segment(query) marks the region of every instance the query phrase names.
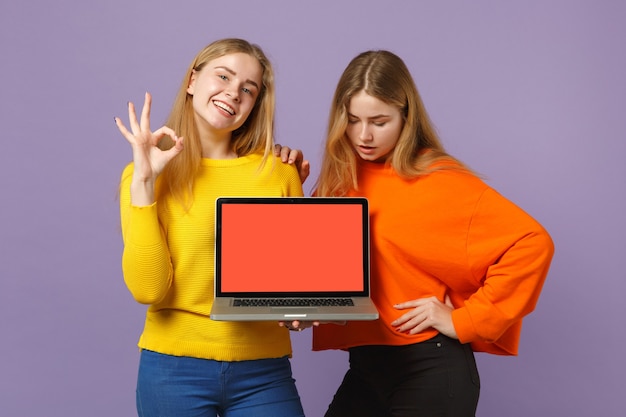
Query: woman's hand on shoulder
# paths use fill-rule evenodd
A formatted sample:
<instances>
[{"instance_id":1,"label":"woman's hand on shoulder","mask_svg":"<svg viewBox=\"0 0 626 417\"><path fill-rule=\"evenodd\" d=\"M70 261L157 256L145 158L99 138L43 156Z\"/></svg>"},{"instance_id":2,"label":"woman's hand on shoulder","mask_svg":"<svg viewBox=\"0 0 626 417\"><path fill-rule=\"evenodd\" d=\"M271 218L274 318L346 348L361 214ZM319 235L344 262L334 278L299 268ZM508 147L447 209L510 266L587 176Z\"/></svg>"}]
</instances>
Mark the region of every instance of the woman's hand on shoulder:
<instances>
[{"instance_id":1,"label":"woman's hand on shoulder","mask_svg":"<svg viewBox=\"0 0 626 417\"><path fill-rule=\"evenodd\" d=\"M451 338L458 339L452 320L452 312L454 308L448 296L447 295L444 302L442 302L434 296L405 302L394 305L395 309L408 311L390 324L399 332L405 332L411 334L417 334L429 328L433 328L445 335Z\"/></svg>"},{"instance_id":2,"label":"woman's hand on shoulder","mask_svg":"<svg viewBox=\"0 0 626 417\"><path fill-rule=\"evenodd\" d=\"M280 157L282 162L295 165L299 175L302 184L304 183L308 177L310 173L310 165L308 160L305 160L302 151L296 149L292 149L287 146L283 146L279 144L275 144L274 148L274 152L275 156Z\"/></svg>"},{"instance_id":3,"label":"woman's hand on shoulder","mask_svg":"<svg viewBox=\"0 0 626 417\"><path fill-rule=\"evenodd\" d=\"M171 128L164 126L152 132L150 126L151 95L146 93L140 121L138 120L133 102L128 103L129 128L128 130L119 117L115 117L115 122L118 128L121 133L131 145L133 152L134 171L133 180L146 183L151 182L153 183L166 165L173 158L183 149L183 138L178 138L175 132ZM160 141L164 136L169 136L174 142L174 146L167 150L161 150L157 146Z\"/></svg>"}]
</instances>

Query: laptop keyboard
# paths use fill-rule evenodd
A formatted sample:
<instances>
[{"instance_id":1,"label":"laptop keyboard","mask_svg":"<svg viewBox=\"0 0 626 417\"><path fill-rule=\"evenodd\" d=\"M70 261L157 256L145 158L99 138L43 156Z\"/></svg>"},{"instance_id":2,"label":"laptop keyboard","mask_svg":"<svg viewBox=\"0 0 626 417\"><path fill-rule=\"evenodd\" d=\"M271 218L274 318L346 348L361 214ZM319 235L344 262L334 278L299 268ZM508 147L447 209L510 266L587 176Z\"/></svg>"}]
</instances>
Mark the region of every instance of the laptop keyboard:
<instances>
[{"instance_id":1,"label":"laptop keyboard","mask_svg":"<svg viewBox=\"0 0 626 417\"><path fill-rule=\"evenodd\" d=\"M249 299L234 299L233 305L239 307L308 307L331 306L352 306L354 304L351 298L317 298L313 299L309 298L291 298L261 299Z\"/></svg>"}]
</instances>

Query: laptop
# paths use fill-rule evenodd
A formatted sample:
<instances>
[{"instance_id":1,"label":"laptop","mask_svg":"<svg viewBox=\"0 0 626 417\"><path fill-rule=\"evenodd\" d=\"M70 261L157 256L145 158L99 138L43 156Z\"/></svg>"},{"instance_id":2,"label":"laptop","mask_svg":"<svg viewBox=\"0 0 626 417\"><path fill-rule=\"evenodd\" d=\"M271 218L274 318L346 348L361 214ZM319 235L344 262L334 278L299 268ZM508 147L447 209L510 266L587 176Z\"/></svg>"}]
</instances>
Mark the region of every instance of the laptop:
<instances>
[{"instance_id":1,"label":"laptop","mask_svg":"<svg viewBox=\"0 0 626 417\"><path fill-rule=\"evenodd\" d=\"M368 203L365 198L341 197L221 197L216 200L215 298L210 317L215 320L240 321L274 320L283 321L300 320L317 321L376 320L379 314L369 296L369 220Z\"/></svg>"}]
</instances>

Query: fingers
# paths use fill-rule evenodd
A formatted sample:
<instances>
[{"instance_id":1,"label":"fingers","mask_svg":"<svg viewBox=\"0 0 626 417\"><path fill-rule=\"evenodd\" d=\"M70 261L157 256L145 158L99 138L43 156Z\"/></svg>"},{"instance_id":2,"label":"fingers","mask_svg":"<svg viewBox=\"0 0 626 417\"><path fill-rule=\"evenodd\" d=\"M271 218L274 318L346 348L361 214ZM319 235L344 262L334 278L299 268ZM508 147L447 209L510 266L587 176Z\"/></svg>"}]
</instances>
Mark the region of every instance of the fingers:
<instances>
[{"instance_id":1,"label":"fingers","mask_svg":"<svg viewBox=\"0 0 626 417\"><path fill-rule=\"evenodd\" d=\"M317 327L320 323L317 321L301 321L296 320L289 322L279 321L279 326L287 328L288 330L300 332L307 328L312 327Z\"/></svg>"},{"instance_id":2,"label":"fingers","mask_svg":"<svg viewBox=\"0 0 626 417\"><path fill-rule=\"evenodd\" d=\"M295 149L291 150L287 147L281 148L281 155L282 161L290 164L294 164L297 168L301 183L304 183L308 177L310 173L310 166L309 161L304 159L303 153L299 150Z\"/></svg>"},{"instance_id":3,"label":"fingers","mask_svg":"<svg viewBox=\"0 0 626 417\"><path fill-rule=\"evenodd\" d=\"M283 146L279 144L275 144L274 147L274 155L280 158L283 163L291 163L291 161L289 161L290 155L295 150L290 150L292 149L287 146Z\"/></svg>"},{"instance_id":4,"label":"fingers","mask_svg":"<svg viewBox=\"0 0 626 417\"><path fill-rule=\"evenodd\" d=\"M415 325L420 322L424 320L423 318L419 318L419 314L416 310L412 310L412 311L403 315L392 322L391 323L392 326L396 327L396 330L400 331L404 331L410 327L409 323L413 320L413 324Z\"/></svg>"},{"instance_id":5,"label":"fingers","mask_svg":"<svg viewBox=\"0 0 626 417\"><path fill-rule=\"evenodd\" d=\"M279 144L275 144L274 147L274 155L280 157L282 162L287 162L287 158L289 153L290 148L288 147L283 147ZM282 152L284 151L285 153Z\"/></svg>"},{"instance_id":6,"label":"fingers","mask_svg":"<svg viewBox=\"0 0 626 417\"><path fill-rule=\"evenodd\" d=\"M150 132L150 122L151 100L151 94L146 91L145 95L141 118L141 127L142 131L146 132Z\"/></svg>"},{"instance_id":7,"label":"fingers","mask_svg":"<svg viewBox=\"0 0 626 417\"><path fill-rule=\"evenodd\" d=\"M121 134L130 142L132 142L133 137L132 133L128 131L128 130L123 123L118 117L114 117L114 120Z\"/></svg>"},{"instance_id":8,"label":"fingers","mask_svg":"<svg viewBox=\"0 0 626 417\"><path fill-rule=\"evenodd\" d=\"M284 327L291 331L297 331L299 332L304 330L304 327L301 327L299 322L298 321L288 322L279 321L279 326Z\"/></svg>"},{"instance_id":9,"label":"fingers","mask_svg":"<svg viewBox=\"0 0 626 417\"><path fill-rule=\"evenodd\" d=\"M451 312L454 308L439 301L435 296L421 299L409 301L395 305L393 306L398 309L411 309L397 319L390 323L398 332L407 332L410 334L417 334L429 328L433 328L449 336L456 335L451 320Z\"/></svg>"},{"instance_id":10,"label":"fingers","mask_svg":"<svg viewBox=\"0 0 626 417\"><path fill-rule=\"evenodd\" d=\"M133 134L137 135L140 131L140 127L139 123L137 119L134 103L129 101L128 104L128 108L129 126Z\"/></svg>"},{"instance_id":11,"label":"fingers","mask_svg":"<svg viewBox=\"0 0 626 417\"><path fill-rule=\"evenodd\" d=\"M396 328L395 330L401 333L406 332L410 334L416 334L425 330L431 327L435 327L437 323L435 310L429 309L421 309L417 308L405 314L390 324Z\"/></svg>"},{"instance_id":12,"label":"fingers","mask_svg":"<svg viewBox=\"0 0 626 417\"><path fill-rule=\"evenodd\" d=\"M304 155L301 151L296 149L292 149L287 146L283 146L279 144L274 144L274 155L280 158L283 163L291 164L296 166L301 182L304 183L308 177L310 173L310 166L309 161L304 159Z\"/></svg>"},{"instance_id":13,"label":"fingers","mask_svg":"<svg viewBox=\"0 0 626 417\"><path fill-rule=\"evenodd\" d=\"M302 184L303 183L304 183L308 177L310 173L310 165L308 160L303 160L301 164L299 166L297 162L296 161L296 166L298 169L299 176Z\"/></svg>"},{"instance_id":14,"label":"fingers","mask_svg":"<svg viewBox=\"0 0 626 417\"><path fill-rule=\"evenodd\" d=\"M399 303L394 305L394 309L395 308L399 310L418 307L434 300L437 300L436 297L430 297L426 298L423 298L414 300L410 300L405 302Z\"/></svg>"},{"instance_id":15,"label":"fingers","mask_svg":"<svg viewBox=\"0 0 626 417\"><path fill-rule=\"evenodd\" d=\"M410 334L416 334L432 326L431 320L429 320L428 316L424 314L419 315L404 317L395 320L392 324L397 332L402 333L406 332Z\"/></svg>"},{"instance_id":16,"label":"fingers","mask_svg":"<svg viewBox=\"0 0 626 417\"><path fill-rule=\"evenodd\" d=\"M303 159L303 155L301 151L296 149L290 150L288 149L290 148L284 148L290 151L287 152L287 162L290 164L297 163L295 164L300 163ZM281 154L283 153L281 150Z\"/></svg>"},{"instance_id":17,"label":"fingers","mask_svg":"<svg viewBox=\"0 0 626 417\"><path fill-rule=\"evenodd\" d=\"M150 122L151 102L152 98L150 93L146 92L144 99L144 104L142 110L140 122L137 118L136 109L134 103L130 101L128 103L128 108L129 126L134 135L136 136L142 132L150 132Z\"/></svg>"},{"instance_id":18,"label":"fingers","mask_svg":"<svg viewBox=\"0 0 626 417\"><path fill-rule=\"evenodd\" d=\"M281 161L285 163L293 164L299 157L302 161L302 156L299 150L292 149L287 146L283 146L279 144L274 144L274 155L280 157Z\"/></svg>"},{"instance_id":19,"label":"fingers","mask_svg":"<svg viewBox=\"0 0 626 417\"><path fill-rule=\"evenodd\" d=\"M174 138L175 142L173 146L163 153L166 155L168 161L172 159L182 151L183 147L183 138Z\"/></svg>"},{"instance_id":20,"label":"fingers","mask_svg":"<svg viewBox=\"0 0 626 417\"><path fill-rule=\"evenodd\" d=\"M177 143L178 138L175 131L167 126L163 126L153 132L152 134L155 146L165 135L170 136L173 141Z\"/></svg>"}]
</instances>

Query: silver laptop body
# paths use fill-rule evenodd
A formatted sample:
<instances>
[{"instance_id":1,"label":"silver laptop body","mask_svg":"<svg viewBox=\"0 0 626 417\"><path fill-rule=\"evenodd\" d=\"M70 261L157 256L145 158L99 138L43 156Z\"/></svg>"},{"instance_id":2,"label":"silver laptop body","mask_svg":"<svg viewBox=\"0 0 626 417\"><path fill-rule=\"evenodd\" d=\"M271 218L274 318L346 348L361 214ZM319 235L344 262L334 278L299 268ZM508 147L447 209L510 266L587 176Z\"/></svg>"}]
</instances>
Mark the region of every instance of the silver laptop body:
<instances>
[{"instance_id":1,"label":"silver laptop body","mask_svg":"<svg viewBox=\"0 0 626 417\"><path fill-rule=\"evenodd\" d=\"M242 321L271 320L305 320L320 321L375 320L379 315L369 296L369 223L368 204L365 198L349 197L220 197L216 203L215 278L215 298L210 317L215 320Z\"/></svg>"}]
</instances>

